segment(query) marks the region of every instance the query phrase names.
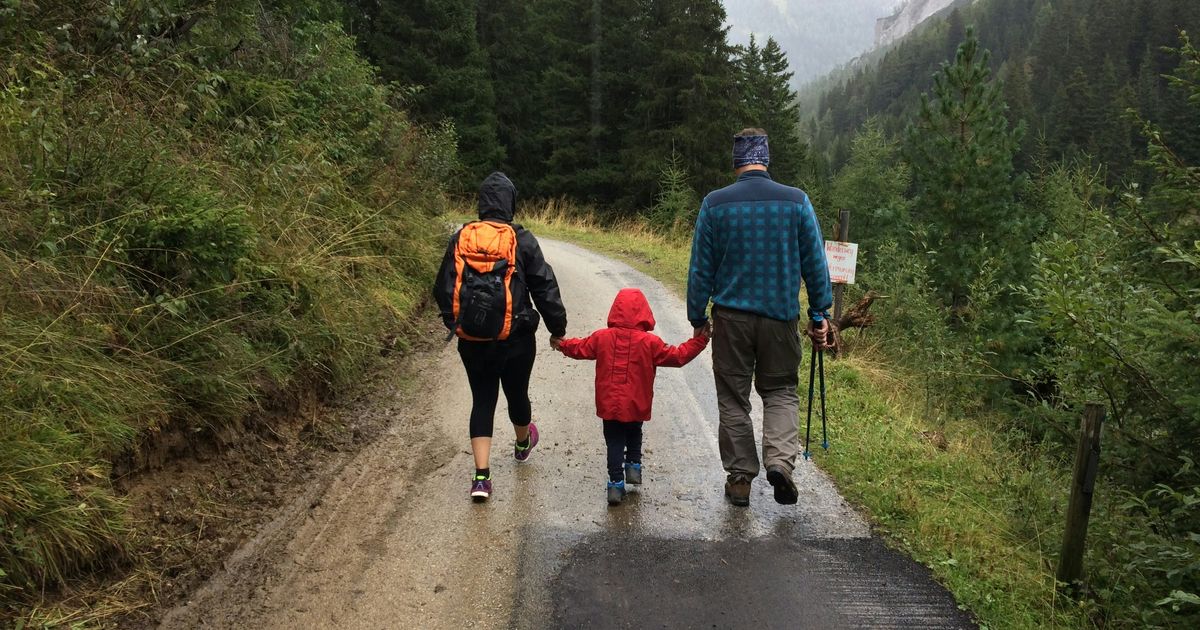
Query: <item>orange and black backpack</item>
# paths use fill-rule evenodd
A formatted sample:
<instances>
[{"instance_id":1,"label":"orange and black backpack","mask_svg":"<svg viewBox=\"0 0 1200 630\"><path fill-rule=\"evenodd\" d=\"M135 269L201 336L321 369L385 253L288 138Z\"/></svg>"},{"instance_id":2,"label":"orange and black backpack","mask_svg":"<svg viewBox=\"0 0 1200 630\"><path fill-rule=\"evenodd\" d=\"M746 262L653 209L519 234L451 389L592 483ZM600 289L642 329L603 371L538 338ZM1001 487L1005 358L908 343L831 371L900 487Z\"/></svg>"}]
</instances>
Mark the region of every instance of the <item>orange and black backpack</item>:
<instances>
[{"instance_id":1,"label":"orange and black backpack","mask_svg":"<svg viewBox=\"0 0 1200 630\"><path fill-rule=\"evenodd\" d=\"M512 331L513 319L513 307L512 280L516 271L517 235L513 226L503 222L477 221L465 225L460 232L454 253L455 277L453 292L453 315L455 319L454 333L462 339L484 341L507 339Z\"/></svg>"}]
</instances>

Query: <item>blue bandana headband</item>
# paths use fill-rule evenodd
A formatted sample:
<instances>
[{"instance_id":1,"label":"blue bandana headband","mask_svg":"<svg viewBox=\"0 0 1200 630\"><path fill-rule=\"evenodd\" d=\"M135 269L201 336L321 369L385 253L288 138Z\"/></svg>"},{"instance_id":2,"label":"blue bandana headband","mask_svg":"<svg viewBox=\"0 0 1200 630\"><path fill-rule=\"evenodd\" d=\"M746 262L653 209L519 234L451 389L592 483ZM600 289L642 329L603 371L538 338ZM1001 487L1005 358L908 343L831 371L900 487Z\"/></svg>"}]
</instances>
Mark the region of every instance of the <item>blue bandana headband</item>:
<instances>
[{"instance_id":1,"label":"blue bandana headband","mask_svg":"<svg viewBox=\"0 0 1200 630\"><path fill-rule=\"evenodd\" d=\"M764 135L734 137L733 152L733 163L735 169L750 165L758 165L769 166L770 159L768 141L768 137Z\"/></svg>"}]
</instances>

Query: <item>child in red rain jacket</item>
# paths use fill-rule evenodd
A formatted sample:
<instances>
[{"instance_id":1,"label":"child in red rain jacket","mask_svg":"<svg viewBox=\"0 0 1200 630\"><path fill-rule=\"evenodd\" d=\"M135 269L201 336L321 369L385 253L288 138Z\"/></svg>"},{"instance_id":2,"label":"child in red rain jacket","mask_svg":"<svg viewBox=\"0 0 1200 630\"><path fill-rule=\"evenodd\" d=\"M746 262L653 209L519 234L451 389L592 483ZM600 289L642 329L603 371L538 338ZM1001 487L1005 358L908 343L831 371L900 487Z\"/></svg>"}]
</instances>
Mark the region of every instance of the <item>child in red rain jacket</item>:
<instances>
[{"instance_id":1,"label":"child in red rain jacket","mask_svg":"<svg viewBox=\"0 0 1200 630\"><path fill-rule=\"evenodd\" d=\"M641 484L641 460L642 424L651 418L654 381L657 367L682 367L699 355L708 344L708 334L697 336L678 346L671 346L650 332L655 326L654 316L644 295L639 289L625 288L618 293L608 315L608 328L596 331L586 338L562 339L557 348L570 358L597 361L595 382L597 415L603 420L603 431L607 447L607 459L609 475L607 498L610 505L620 504L626 493L625 483Z\"/></svg>"}]
</instances>

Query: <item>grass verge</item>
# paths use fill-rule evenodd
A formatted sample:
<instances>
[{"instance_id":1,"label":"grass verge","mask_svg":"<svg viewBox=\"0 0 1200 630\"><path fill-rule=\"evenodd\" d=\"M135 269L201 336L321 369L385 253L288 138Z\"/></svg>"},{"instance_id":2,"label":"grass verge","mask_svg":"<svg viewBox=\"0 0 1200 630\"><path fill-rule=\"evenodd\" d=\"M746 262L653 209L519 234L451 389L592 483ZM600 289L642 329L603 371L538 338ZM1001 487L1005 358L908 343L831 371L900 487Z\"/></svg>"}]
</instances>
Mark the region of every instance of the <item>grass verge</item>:
<instances>
[{"instance_id":1,"label":"grass verge","mask_svg":"<svg viewBox=\"0 0 1200 630\"><path fill-rule=\"evenodd\" d=\"M817 464L832 475L843 494L864 510L877 530L927 567L986 628L1089 628L1089 610L1064 601L1056 593L1052 562L1058 548L1060 534L1053 526L1065 501L1066 482L1059 464L1000 430L998 420L986 417L949 417L927 413L924 393L903 367L889 364L878 340L848 333L849 357L831 363L828 369L831 451L814 455ZM662 235L635 220L606 225L566 204L550 203L524 211L518 220L540 236L569 241L621 259L683 293L691 248L684 235Z\"/></svg>"}]
</instances>

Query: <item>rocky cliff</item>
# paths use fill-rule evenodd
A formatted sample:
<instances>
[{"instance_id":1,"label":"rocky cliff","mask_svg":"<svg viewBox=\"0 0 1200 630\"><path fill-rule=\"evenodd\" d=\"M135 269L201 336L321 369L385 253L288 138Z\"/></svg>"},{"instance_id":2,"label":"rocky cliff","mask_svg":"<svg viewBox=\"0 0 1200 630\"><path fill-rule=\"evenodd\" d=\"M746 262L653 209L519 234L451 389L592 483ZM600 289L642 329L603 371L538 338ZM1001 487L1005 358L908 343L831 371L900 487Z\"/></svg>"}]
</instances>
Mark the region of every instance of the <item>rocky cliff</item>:
<instances>
[{"instance_id":1,"label":"rocky cliff","mask_svg":"<svg viewBox=\"0 0 1200 630\"><path fill-rule=\"evenodd\" d=\"M963 0L907 0L898 6L894 14L877 20L875 30L875 42L876 48L886 46L899 40L909 33L926 20L950 6Z\"/></svg>"}]
</instances>

